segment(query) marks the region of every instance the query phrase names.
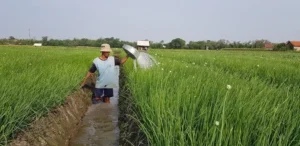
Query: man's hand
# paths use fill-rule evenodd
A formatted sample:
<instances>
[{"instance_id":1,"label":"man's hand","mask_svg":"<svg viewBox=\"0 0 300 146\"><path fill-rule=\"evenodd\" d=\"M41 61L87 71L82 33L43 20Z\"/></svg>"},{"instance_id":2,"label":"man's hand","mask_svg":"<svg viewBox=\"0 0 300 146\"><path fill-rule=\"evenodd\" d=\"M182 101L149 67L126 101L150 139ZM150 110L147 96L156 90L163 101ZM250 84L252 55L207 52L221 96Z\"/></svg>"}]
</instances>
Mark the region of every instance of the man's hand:
<instances>
[{"instance_id":1,"label":"man's hand","mask_svg":"<svg viewBox=\"0 0 300 146\"><path fill-rule=\"evenodd\" d=\"M83 87L85 84L85 82L83 81L80 86L80 88L84 88Z\"/></svg>"},{"instance_id":2,"label":"man's hand","mask_svg":"<svg viewBox=\"0 0 300 146\"><path fill-rule=\"evenodd\" d=\"M85 84L87 79L88 78L93 74L90 72L88 72L86 76L82 82L80 86L81 89Z\"/></svg>"}]
</instances>

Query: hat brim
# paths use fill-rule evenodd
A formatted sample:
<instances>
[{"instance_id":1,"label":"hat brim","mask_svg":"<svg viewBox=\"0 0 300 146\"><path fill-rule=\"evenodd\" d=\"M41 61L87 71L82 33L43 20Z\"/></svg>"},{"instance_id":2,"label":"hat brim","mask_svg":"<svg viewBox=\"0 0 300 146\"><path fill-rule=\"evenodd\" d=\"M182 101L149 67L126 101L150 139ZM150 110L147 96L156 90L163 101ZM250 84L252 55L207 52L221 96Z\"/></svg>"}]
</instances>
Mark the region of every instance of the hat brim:
<instances>
[{"instance_id":1,"label":"hat brim","mask_svg":"<svg viewBox=\"0 0 300 146\"><path fill-rule=\"evenodd\" d=\"M111 52L113 51L109 48L103 48L99 51L104 52Z\"/></svg>"}]
</instances>

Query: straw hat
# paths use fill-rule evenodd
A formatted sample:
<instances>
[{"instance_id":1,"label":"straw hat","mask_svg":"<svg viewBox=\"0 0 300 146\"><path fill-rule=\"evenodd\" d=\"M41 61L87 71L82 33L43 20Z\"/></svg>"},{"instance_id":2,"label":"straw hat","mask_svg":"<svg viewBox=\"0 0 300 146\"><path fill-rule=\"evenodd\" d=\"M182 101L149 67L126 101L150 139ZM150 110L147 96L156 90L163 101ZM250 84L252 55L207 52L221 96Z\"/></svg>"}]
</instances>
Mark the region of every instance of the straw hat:
<instances>
[{"instance_id":1,"label":"straw hat","mask_svg":"<svg viewBox=\"0 0 300 146\"><path fill-rule=\"evenodd\" d=\"M104 52L111 52L112 51L109 44L102 44L101 46L101 50L99 51Z\"/></svg>"}]
</instances>

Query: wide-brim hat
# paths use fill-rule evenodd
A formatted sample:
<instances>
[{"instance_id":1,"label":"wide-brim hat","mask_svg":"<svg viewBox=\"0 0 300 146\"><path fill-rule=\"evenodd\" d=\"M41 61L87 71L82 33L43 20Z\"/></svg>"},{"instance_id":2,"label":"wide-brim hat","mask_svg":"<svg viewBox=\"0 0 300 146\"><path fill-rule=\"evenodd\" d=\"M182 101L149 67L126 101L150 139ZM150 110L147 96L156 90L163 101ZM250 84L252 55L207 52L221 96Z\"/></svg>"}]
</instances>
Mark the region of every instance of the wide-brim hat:
<instances>
[{"instance_id":1,"label":"wide-brim hat","mask_svg":"<svg viewBox=\"0 0 300 146\"><path fill-rule=\"evenodd\" d=\"M101 50L99 51L104 52L112 52L112 51L109 44L102 44L101 46Z\"/></svg>"}]
</instances>

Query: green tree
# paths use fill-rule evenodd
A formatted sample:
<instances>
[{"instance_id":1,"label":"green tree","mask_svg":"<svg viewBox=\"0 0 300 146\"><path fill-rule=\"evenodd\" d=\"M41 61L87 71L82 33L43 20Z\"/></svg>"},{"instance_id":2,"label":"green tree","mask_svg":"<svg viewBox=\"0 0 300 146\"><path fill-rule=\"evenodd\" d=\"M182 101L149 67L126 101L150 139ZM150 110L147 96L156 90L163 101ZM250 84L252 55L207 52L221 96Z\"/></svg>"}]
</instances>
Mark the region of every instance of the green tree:
<instances>
[{"instance_id":1,"label":"green tree","mask_svg":"<svg viewBox=\"0 0 300 146\"><path fill-rule=\"evenodd\" d=\"M47 44L48 46L47 42L48 44L48 37L47 36L43 36L42 39L42 44L46 46Z\"/></svg>"},{"instance_id":2,"label":"green tree","mask_svg":"<svg viewBox=\"0 0 300 146\"><path fill-rule=\"evenodd\" d=\"M15 37L11 36L10 35L9 40L15 40Z\"/></svg>"},{"instance_id":3,"label":"green tree","mask_svg":"<svg viewBox=\"0 0 300 146\"><path fill-rule=\"evenodd\" d=\"M180 49L185 47L185 42L186 44L185 40L184 40L180 38L175 38L177 39L173 39L169 44L169 47L172 48L176 49Z\"/></svg>"},{"instance_id":4,"label":"green tree","mask_svg":"<svg viewBox=\"0 0 300 146\"><path fill-rule=\"evenodd\" d=\"M275 51L285 51L290 50L290 47L284 43L278 43L280 44L276 44L273 49Z\"/></svg>"},{"instance_id":5,"label":"green tree","mask_svg":"<svg viewBox=\"0 0 300 146\"><path fill-rule=\"evenodd\" d=\"M226 42L226 40L222 39L217 42L216 43L216 49L220 49L225 48L227 47Z\"/></svg>"},{"instance_id":6,"label":"green tree","mask_svg":"<svg viewBox=\"0 0 300 146\"><path fill-rule=\"evenodd\" d=\"M157 43L150 41L150 47L153 48L163 48L163 44L161 42Z\"/></svg>"}]
</instances>

